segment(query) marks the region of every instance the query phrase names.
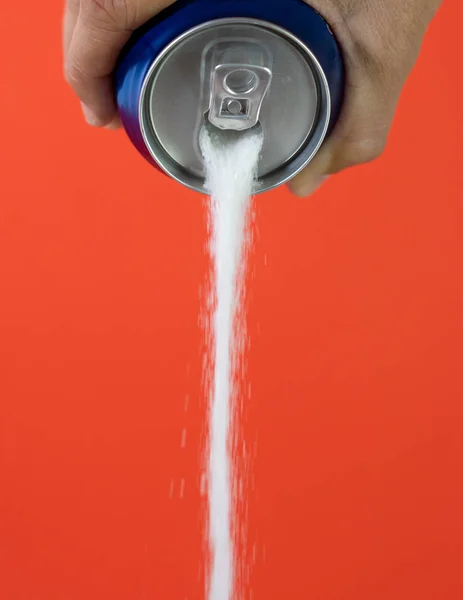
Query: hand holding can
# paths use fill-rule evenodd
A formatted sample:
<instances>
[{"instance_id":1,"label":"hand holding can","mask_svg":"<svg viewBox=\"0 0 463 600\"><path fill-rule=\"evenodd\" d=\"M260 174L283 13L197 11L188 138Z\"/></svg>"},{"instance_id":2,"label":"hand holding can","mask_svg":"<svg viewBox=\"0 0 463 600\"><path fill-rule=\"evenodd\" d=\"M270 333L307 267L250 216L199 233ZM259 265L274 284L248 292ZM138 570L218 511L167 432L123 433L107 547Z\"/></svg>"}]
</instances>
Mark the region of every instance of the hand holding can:
<instances>
[{"instance_id":1,"label":"hand holding can","mask_svg":"<svg viewBox=\"0 0 463 600\"><path fill-rule=\"evenodd\" d=\"M339 119L331 133L305 167L289 184L296 195L309 196L324 178L345 168L373 160L379 156L384 149L401 90L417 58L427 27L442 0L388 0L311 0L310 4L329 24L341 47L345 69L344 101ZM67 79L81 100L87 121L94 126L118 127L118 120L113 75L119 55L134 31L143 25L170 4L170 0L160 0L154 3L148 0L121 0L117 2L102 0L67 0L64 27L65 70ZM247 10L252 0L216 0L215 5L235 5L235 11ZM280 0L280 7L287 1L289 5L296 0ZM275 0L268 0L266 5L273 5Z\"/></svg>"}]
</instances>

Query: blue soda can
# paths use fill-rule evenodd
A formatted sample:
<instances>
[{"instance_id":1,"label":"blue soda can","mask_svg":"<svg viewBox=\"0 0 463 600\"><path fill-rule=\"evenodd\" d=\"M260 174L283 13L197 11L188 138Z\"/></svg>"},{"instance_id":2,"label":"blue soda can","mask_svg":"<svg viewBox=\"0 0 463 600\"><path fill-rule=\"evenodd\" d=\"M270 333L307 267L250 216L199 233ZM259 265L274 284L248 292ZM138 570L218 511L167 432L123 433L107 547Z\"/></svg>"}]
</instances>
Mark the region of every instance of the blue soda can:
<instances>
[{"instance_id":1,"label":"blue soda can","mask_svg":"<svg viewBox=\"0 0 463 600\"><path fill-rule=\"evenodd\" d=\"M312 160L336 121L341 107L344 85L344 73L341 52L330 27L320 15L301 0L178 0L137 32L122 53L116 72L116 91L118 108L123 125L133 144L150 163L187 187L206 194L204 166L199 141L201 129L207 127L229 138L259 127L264 137L254 193L264 192L290 180Z\"/></svg>"}]
</instances>

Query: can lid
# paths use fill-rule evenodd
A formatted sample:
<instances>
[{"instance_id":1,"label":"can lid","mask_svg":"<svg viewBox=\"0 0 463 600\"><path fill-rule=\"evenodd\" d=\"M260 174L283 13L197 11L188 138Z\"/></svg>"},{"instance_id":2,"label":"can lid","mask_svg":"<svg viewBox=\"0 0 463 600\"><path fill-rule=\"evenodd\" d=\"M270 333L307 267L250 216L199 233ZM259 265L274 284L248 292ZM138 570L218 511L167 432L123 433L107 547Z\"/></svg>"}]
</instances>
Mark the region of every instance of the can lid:
<instances>
[{"instance_id":1,"label":"can lid","mask_svg":"<svg viewBox=\"0 0 463 600\"><path fill-rule=\"evenodd\" d=\"M311 160L325 137L330 117L330 99L328 86L322 70L316 59L308 49L288 32L266 22L243 19L226 19L207 23L187 32L168 46L154 61L145 80L139 106L142 131L146 146L159 165L170 175L189 187L205 193L203 161L199 145L199 137L202 126L209 125L234 133L257 125L263 129L264 140L258 167L258 181L255 192L261 192L285 182L297 173Z\"/></svg>"}]
</instances>

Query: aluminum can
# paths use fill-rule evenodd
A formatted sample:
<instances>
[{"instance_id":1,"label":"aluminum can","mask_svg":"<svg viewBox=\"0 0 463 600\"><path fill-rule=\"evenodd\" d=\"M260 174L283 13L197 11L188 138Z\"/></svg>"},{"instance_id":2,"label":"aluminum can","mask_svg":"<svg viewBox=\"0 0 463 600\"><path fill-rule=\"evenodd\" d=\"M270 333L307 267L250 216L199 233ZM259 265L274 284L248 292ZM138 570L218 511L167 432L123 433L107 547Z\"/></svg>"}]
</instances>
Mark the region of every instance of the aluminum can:
<instances>
[{"instance_id":1,"label":"aluminum can","mask_svg":"<svg viewBox=\"0 0 463 600\"><path fill-rule=\"evenodd\" d=\"M179 0L135 33L121 55L116 72L116 94L119 113L124 127L133 144L150 163L184 185L206 194L204 166L199 141L202 127L206 127L229 139L259 128L264 136L254 193L260 193L287 182L310 162L335 124L341 108L344 85L343 61L339 46L330 27L317 12L301 0Z\"/></svg>"}]
</instances>

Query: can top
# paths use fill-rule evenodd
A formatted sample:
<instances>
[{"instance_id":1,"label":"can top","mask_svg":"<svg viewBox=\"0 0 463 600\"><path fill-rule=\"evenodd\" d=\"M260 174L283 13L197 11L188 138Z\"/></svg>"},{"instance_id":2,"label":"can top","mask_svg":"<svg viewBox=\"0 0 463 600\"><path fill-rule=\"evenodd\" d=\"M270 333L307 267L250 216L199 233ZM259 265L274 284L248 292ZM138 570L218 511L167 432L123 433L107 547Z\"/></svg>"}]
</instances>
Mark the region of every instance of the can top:
<instances>
[{"instance_id":1,"label":"can top","mask_svg":"<svg viewBox=\"0 0 463 600\"><path fill-rule=\"evenodd\" d=\"M288 32L267 22L236 18L208 22L187 32L170 44L154 61L145 80L140 98L139 110L142 132L146 146L157 163L173 178L198 191L205 192L203 161L199 145L200 130L205 126L223 130L223 135L232 135L253 127L261 128L264 135L255 193L265 191L290 179L310 161L325 137L330 118L330 95L325 76L317 60L305 46Z\"/></svg>"}]
</instances>

